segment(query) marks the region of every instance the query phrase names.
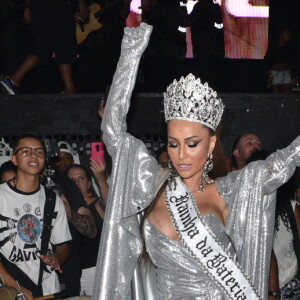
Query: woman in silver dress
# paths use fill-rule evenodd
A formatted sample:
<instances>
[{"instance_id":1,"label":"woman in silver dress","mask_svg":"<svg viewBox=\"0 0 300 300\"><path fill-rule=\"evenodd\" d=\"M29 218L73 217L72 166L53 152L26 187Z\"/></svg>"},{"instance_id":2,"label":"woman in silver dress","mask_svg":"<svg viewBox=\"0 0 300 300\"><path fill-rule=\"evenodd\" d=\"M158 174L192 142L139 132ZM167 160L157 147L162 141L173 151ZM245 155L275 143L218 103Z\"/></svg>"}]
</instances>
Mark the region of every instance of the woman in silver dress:
<instances>
[{"instance_id":1,"label":"woman in silver dress","mask_svg":"<svg viewBox=\"0 0 300 300\"><path fill-rule=\"evenodd\" d=\"M214 181L207 175L212 167L212 156L216 142L215 132L222 116L224 105L215 92L191 74L171 84L164 95L165 115L168 126L168 151L171 159L170 170L162 170L143 143L126 132L126 118L141 56L147 45L152 27L143 23L139 28L125 30L120 58L110 91L102 123L103 138L109 152L113 159L113 168L106 214L100 247L93 295L92 299L229 299L266 299L268 292L268 277L270 254L272 246L275 202L274 191L292 175L296 166L300 164L300 138L296 139L290 146L271 155L264 161L253 162L240 171L236 171ZM143 274L152 280L142 280L137 271L139 259L143 250L143 238L150 263L154 268L149 267ZM139 216L149 207L141 230ZM151 282L142 292L139 288L147 282ZM132 278L136 284L131 288Z\"/></svg>"}]
</instances>

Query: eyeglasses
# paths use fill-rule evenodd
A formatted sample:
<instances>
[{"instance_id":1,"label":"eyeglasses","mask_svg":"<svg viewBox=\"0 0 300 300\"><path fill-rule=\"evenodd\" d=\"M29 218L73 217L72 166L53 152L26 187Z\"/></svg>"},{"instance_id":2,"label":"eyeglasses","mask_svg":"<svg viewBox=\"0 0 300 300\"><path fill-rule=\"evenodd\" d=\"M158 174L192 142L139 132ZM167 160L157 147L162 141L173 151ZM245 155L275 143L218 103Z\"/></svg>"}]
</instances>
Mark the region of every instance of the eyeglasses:
<instances>
[{"instance_id":1,"label":"eyeglasses","mask_svg":"<svg viewBox=\"0 0 300 300\"><path fill-rule=\"evenodd\" d=\"M21 147L15 151L14 154L15 156L20 150L23 157L28 157L33 155L34 153L37 157L44 158L46 154L46 153L45 149L40 147L40 148L25 147Z\"/></svg>"}]
</instances>

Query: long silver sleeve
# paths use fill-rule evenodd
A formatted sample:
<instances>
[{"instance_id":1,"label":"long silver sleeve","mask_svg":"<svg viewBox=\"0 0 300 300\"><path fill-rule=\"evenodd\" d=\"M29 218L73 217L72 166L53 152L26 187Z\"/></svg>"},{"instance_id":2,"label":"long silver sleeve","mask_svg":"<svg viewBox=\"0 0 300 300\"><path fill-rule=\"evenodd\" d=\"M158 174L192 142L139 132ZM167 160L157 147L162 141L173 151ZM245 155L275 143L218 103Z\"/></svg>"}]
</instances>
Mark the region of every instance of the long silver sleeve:
<instances>
[{"instance_id":1,"label":"long silver sleeve","mask_svg":"<svg viewBox=\"0 0 300 300\"><path fill-rule=\"evenodd\" d=\"M274 223L276 199L276 189L287 181L294 172L296 167L300 165L300 136L287 147L272 154L264 161L257 161L249 164L241 170L229 173L226 177L217 179L216 183L227 204L229 213L226 225L226 231L235 245L236 250L239 263L263 299L267 299L270 258L273 241Z\"/></svg>"},{"instance_id":2,"label":"long silver sleeve","mask_svg":"<svg viewBox=\"0 0 300 300\"><path fill-rule=\"evenodd\" d=\"M289 146L283 149L277 151L272 154L266 159L264 163L265 169L265 180L263 186L263 192L266 194L270 194L283 184L288 181L288 179L295 173L295 168L300 166L300 136L298 136Z\"/></svg>"},{"instance_id":3,"label":"long silver sleeve","mask_svg":"<svg viewBox=\"0 0 300 300\"><path fill-rule=\"evenodd\" d=\"M132 29L126 28L123 39L120 57L109 94L102 123L102 128L104 135L104 141L113 160L113 168L99 251L92 299L103 299L126 300L130 299L131 280L140 254L142 250L141 231L137 216L146 207L150 204L154 197L160 172L160 168L156 161L148 152L144 144L127 132L126 117L130 104L130 98L135 84L140 58L147 45L152 27L142 23L140 27Z\"/></svg>"},{"instance_id":4,"label":"long silver sleeve","mask_svg":"<svg viewBox=\"0 0 300 300\"><path fill-rule=\"evenodd\" d=\"M127 131L126 117L129 109L131 96L135 83L140 59L148 43L152 29L152 26L142 23L140 27L136 28L125 28L121 48L121 53L117 67L109 93L101 128L103 132L103 140L107 147L109 154L114 158L116 154L116 150L118 147L120 139Z\"/></svg>"}]
</instances>

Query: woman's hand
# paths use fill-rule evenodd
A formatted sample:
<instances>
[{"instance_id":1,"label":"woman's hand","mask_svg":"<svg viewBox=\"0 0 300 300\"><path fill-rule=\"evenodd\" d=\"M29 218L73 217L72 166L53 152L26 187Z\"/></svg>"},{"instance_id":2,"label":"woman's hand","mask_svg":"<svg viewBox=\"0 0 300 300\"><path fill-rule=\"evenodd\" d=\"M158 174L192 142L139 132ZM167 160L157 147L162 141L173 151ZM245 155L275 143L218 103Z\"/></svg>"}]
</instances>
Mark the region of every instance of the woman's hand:
<instances>
[{"instance_id":1,"label":"woman's hand","mask_svg":"<svg viewBox=\"0 0 300 300\"><path fill-rule=\"evenodd\" d=\"M92 171L95 177L98 181L101 180L105 179L105 175L106 165L101 159L100 157L97 157L97 160L90 158L90 168Z\"/></svg>"},{"instance_id":2,"label":"woman's hand","mask_svg":"<svg viewBox=\"0 0 300 300\"><path fill-rule=\"evenodd\" d=\"M146 48L148 44L149 37L152 31L152 26L142 22L140 26L135 28L130 28L126 27L124 31L124 36L122 42L121 48L124 49L131 49L135 51L136 52L137 48L141 54Z\"/></svg>"},{"instance_id":3,"label":"woman's hand","mask_svg":"<svg viewBox=\"0 0 300 300\"><path fill-rule=\"evenodd\" d=\"M97 157L97 161L93 160L95 159L90 158L90 168L92 171L94 175L98 185L101 197L101 205L103 210L105 210L108 194L108 188L109 188L107 183L105 173L106 167L106 163L102 161L100 157ZM100 213L99 214L102 216Z\"/></svg>"},{"instance_id":4,"label":"woman's hand","mask_svg":"<svg viewBox=\"0 0 300 300\"><path fill-rule=\"evenodd\" d=\"M40 255L40 259L45 263L51 267L51 269L55 270L61 273L62 273L62 272L59 262L55 256L53 255Z\"/></svg>"}]
</instances>

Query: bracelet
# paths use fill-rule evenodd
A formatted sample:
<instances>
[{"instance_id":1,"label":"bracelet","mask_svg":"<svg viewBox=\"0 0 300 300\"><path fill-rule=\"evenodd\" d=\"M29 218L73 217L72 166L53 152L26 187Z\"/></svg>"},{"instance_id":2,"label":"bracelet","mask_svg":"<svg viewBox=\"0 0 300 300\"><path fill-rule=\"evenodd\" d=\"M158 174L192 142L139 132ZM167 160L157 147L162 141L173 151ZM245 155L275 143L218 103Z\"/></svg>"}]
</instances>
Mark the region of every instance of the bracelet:
<instances>
[{"instance_id":1,"label":"bracelet","mask_svg":"<svg viewBox=\"0 0 300 300\"><path fill-rule=\"evenodd\" d=\"M273 292L269 291L268 294L268 296L272 296L278 299L281 299L281 292L279 289L277 292Z\"/></svg>"}]
</instances>

